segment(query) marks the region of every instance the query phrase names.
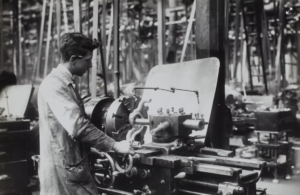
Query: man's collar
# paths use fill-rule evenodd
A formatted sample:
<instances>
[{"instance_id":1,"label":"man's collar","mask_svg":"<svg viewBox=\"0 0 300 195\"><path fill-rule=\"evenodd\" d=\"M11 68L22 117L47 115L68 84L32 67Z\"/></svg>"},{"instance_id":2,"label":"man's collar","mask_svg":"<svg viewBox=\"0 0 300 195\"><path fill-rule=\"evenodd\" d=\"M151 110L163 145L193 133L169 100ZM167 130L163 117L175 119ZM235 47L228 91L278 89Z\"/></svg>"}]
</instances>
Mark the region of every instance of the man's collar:
<instances>
[{"instance_id":1,"label":"man's collar","mask_svg":"<svg viewBox=\"0 0 300 195\"><path fill-rule=\"evenodd\" d=\"M60 64L59 64L56 69L58 71L64 75L68 81L68 82L73 83L75 82L73 75L71 73L64 65Z\"/></svg>"}]
</instances>

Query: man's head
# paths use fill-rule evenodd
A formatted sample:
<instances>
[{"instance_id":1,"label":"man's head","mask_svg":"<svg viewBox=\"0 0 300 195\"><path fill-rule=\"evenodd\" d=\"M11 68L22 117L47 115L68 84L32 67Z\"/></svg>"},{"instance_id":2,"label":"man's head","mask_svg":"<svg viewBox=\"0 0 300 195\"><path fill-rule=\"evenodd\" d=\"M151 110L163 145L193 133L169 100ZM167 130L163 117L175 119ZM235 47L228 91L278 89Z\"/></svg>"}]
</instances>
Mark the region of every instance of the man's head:
<instances>
[{"instance_id":1,"label":"man's head","mask_svg":"<svg viewBox=\"0 0 300 195\"><path fill-rule=\"evenodd\" d=\"M63 63L65 63L69 62L69 69L71 73L78 76L82 76L91 66L92 53L94 49L96 49L99 45L98 41L93 41L93 40L80 33L75 32L77 33L65 33L65 34L61 36L60 41L60 46L59 44L61 56Z\"/></svg>"}]
</instances>

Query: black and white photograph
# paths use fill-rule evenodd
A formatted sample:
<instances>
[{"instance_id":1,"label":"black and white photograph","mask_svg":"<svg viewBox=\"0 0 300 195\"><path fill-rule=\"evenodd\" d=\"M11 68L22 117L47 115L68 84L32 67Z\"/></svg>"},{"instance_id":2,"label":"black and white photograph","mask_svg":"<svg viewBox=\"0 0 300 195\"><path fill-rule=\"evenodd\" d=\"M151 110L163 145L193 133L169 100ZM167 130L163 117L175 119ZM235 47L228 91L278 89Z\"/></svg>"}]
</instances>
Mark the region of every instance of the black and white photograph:
<instances>
[{"instance_id":1,"label":"black and white photograph","mask_svg":"<svg viewBox=\"0 0 300 195\"><path fill-rule=\"evenodd\" d=\"M300 195L300 0L0 0L0 195Z\"/></svg>"}]
</instances>

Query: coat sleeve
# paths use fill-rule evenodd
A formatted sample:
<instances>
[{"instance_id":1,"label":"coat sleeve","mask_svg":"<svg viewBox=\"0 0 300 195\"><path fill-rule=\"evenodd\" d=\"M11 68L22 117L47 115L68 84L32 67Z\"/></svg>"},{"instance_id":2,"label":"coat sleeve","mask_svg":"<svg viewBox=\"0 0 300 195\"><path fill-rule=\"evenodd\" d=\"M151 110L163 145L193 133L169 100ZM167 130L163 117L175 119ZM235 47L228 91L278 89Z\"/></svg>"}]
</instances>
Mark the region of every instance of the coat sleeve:
<instances>
[{"instance_id":1,"label":"coat sleeve","mask_svg":"<svg viewBox=\"0 0 300 195\"><path fill-rule=\"evenodd\" d=\"M87 143L92 146L102 151L107 151L111 150L115 142L115 141L93 125L87 118L85 118L79 107L72 97L70 91L66 85L66 87L50 82L44 86L41 90L42 97L46 100L45 101L48 105L48 107L53 113L59 122L73 139Z\"/></svg>"}]
</instances>

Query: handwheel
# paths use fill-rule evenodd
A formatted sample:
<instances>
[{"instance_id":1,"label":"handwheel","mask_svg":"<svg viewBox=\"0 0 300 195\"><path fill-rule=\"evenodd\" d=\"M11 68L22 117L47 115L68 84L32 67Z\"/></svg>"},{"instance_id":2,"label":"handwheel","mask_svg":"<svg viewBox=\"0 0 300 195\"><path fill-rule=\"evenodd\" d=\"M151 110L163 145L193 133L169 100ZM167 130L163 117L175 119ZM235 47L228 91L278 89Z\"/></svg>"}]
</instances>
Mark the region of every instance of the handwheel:
<instances>
[{"instance_id":1,"label":"handwheel","mask_svg":"<svg viewBox=\"0 0 300 195\"><path fill-rule=\"evenodd\" d=\"M93 178L96 183L99 187L106 188L110 187L114 184L115 178L113 174L114 171L115 173L115 167L114 162L110 155L106 153L97 151L96 149L92 148L91 151L90 170Z\"/></svg>"},{"instance_id":2,"label":"handwheel","mask_svg":"<svg viewBox=\"0 0 300 195\"><path fill-rule=\"evenodd\" d=\"M115 166L117 170L118 171L122 173L127 173L132 169L133 165L133 159L132 155L128 154L124 155L126 156L117 156L115 160ZM122 164L120 163L119 162L121 158Z\"/></svg>"}]
</instances>

